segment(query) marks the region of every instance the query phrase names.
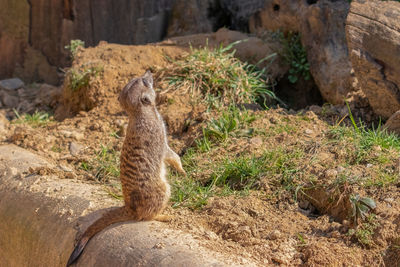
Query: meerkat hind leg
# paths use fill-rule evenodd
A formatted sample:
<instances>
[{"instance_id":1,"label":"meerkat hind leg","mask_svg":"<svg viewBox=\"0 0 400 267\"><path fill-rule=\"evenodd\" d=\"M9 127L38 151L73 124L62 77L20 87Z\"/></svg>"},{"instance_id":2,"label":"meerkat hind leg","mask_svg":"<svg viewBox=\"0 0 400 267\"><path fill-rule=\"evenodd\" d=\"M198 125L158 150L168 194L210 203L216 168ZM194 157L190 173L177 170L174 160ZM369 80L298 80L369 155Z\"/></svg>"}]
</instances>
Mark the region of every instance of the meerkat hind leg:
<instances>
[{"instance_id":1,"label":"meerkat hind leg","mask_svg":"<svg viewBox=\"0 0 400 267\"><path fill-rule=\"evenodd\" d=\"M165 159L166 162L175 169L179 172L184 175L186 175L186 173L182 166L182 164L179 156L168 146L167 147L167 151Z\"/></svg>"}]
</instances>

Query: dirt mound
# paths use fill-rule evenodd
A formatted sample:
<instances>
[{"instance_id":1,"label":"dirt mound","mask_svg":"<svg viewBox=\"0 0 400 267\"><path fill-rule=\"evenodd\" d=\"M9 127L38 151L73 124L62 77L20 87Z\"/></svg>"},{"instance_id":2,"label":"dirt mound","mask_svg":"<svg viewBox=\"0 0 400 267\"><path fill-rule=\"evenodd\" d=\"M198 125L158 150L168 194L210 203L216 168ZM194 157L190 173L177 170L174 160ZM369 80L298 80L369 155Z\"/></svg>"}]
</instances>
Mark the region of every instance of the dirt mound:
<instances>
[{"instance_id":1,"label":"dirt mound","mask_svg":"<svg viewBox=\"0 0 400 267\"><path fill-rule=\"evenodd\" d=\"M167 57L174 59L186 50L181 47L148 45L144 46L126 46L101 42L96 48L88 48L78 53L71 68L68 72L63 91L62 104L56 111L56 118L61 119L73 115L83 110L88 111L97 106L96 112L101 113L114 114L121 111L116 97L122 88L127 84L129 80L144 73L148 68L153 70L157 67L165 67L167 63ZM78 83L82 80L82 86L74 86L73 83Z\"/></svg>"}]
</instances>

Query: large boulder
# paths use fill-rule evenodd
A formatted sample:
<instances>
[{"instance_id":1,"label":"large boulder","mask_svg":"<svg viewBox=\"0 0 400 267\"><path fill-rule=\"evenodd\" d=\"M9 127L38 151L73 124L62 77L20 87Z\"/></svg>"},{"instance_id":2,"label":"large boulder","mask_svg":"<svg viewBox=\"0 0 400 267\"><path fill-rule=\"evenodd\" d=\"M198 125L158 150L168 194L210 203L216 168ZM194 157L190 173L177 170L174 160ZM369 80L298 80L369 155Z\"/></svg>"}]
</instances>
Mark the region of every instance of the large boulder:
<instances>
[{"instance_id":1,"label":"large boulder","mask_svg":"<svg viewBox=\"0 0 400 267\"><path fill-rule=\"evenodd\" d=\"M360 88L366 95L372 108L376 114L386 119L398 110L400 110L400 13L400 3L393 1L353 1L351 6L346 25L346 33L350 53L350 57L358 82Z\"/></svg>"},{"instance_id":2,"label":"large boulder","mask_svg":"<svg viewBox=\"0 0 400 267\"><path fill-rule=\"evenodd\" d=\"M266 0L264 7L251 18L249 23L250 31L257 34L261 34L266 30L273 30L292 31L301 33L302 43L307 52L307 58L310 65L310 71L320 91L323 98L330 103L338 104L342 103L347 94L353 90L350 62L347 49L347 45L345 37L345 22L349 7L348 0L332 1L326 0L312 1L272 0Z\"/></svg>"}]
</instances>

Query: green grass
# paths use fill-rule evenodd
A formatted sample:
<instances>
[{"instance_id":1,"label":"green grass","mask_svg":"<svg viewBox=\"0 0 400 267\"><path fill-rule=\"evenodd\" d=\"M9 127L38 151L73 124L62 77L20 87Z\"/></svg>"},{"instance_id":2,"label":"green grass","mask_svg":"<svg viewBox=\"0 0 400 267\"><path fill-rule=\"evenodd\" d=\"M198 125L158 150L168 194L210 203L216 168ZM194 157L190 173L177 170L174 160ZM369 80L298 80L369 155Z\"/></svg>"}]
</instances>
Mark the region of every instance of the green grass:
<instances>
[{"instance_id":1,"label":"green grass","mask_svg":"<svg viewBox=\"0 0 400 267\"><path fill-rule=\"evenodd\" d=\"M172 187L172 201L174 207L184 206L192 208L199 208L206 204L208 199L214 196L237 195L245 195L254 190L260 190L260 184L267 184L272 188L275 197L292 195L295 200L299 190L321 183L325 171L329 169L336 169L338 165L344 167L344 171L340 173L333 179L323 179L325 188L337 188L340 192L347 186L353 187L376 188L386 187L399 182L399 176L394 164L400 150L398 137L387 133L380 127L370 129L363 126L352 127L336 125L328 126L328 130L321 140L310 143L311 148L302 142L276 144L275 137L284 132L295 137L298 133L297 128L299 124L312 123L301 117L288 119L282 118L279 123L273 125L268 129L254 128L253 121L263 116L235 108L230 108L220 112L219 116L209 121L203 129L203 137L196 140L196 146L188 150L187 154L182 159L184 167L188 173L188 177L182 179L175 175L171 175ZM257 157L252 151L227 152L230 147L235 147L235 143L243 144L245 139L254 135L265 140L272 140L274 145L258 149ZM326 163L319 160L318 156L321 151L333 153L340 152L335 160ZM322 166L322 172L313 173L310 166ZM370 172L357 172L361 167ZM242 136L242 132L250 133L249 129L253 134ZM363 209L357 202L358 211ZM376 151L376 146L382 149Z\"/></svg>"},{"instance_id":2,"label":"green grass","mask_svg":"<svg viewBox=\"0 0 400 267\"><path fill-rule=\"evenodd\" d=\"M366 221L361 224L354 229L350 229L348 233L349 237L350 236L361 245L364 247L370 247L374 244L373 237L375 229L379 226L379 223L377 222L376 215L372 213L366 218Z\"/></svg>"},{"instance_id":3,"label":"green grass","mask_svg":"<svg viewBox=\"0 0 400 267\"><path fill-rule=\"evenodd\" d=\"M93 175L99 182L103 183L107 183L113 180L119 179L120 171L119 167L120 157L120 152L103 145L102 144L100 148L96 153L96 157L89 161L82 161L80 164L80 168L85 171Z\"/></svg>"},{"instance_id":4,"label":"green grass","mask_svg":"<svg viewBox=\"0 0 400 267\"><path fill-rule=\"evenodd\" d=\"M175 90L184 90L195 96L200 96L207 102L210 107L217 107L223 104L229 104L252 103L258 102L263 103L270 99L276 99L275 95L270 89L270 83L266 69L259 69L254 65L242 62L238 59L234 57L235 51L231 49L239 42L235 42L225 47L221 46L214 49L209 48L207 44L204 48L195 49L191 48L191 52L185 57L177 61L171 61L172 67L165 70L167 73L166 81L167 79L169 86ZM268 60L275 55L266 56L264 60Z\"/></svg>"},{"instance_id":5,"label":"green grass","mask_svg":"<svg viewBox=\"0 0 400 267\"><path fill-rule=\"evenodd\" d=\"M68 85L69 88L73 91L77 91L82 88L88 87L92 78L97 76L97 75L103 71L102 67L88 67L90 68L86 68L80 69L81 70L71 68L67 73Z\"/></svg>"},{"instance_id":6,"label":"green grass","mask_svg":"<svg viewBox=\"0 0 400 267\"><path fill-rule=\"evenodd\" d=\"M15 110L14 109L15 116L16 114L16 119L12 122L17 124L21 124L25 123L35 128L39 127L43 127L47 125L50 122L54 121L53 117L49 114L50 113L40 111L36 111L32 114L27 114L29 113L24 114L20 114Z\"/></svg>"},{"instance_id":7,"label":"green grass","mask_svg":"<svg viewBox=\"0 0 400 267\"><path fill-rule=\"evenodd\" d=\"M65 46L65 50L66 48L70 53L72 60L76 55L77 51L79 47L83 47L85 46L85 42L78 39L76 40L71 40L69 45Z\"/></svg>"},{"instance_id":8,"label":"green grass","mask_svg":"<svg viewBox=\"0 0 400 267\"><path fill-rule=\"evenodd\" d=\"M359 178L356 183L368 188L377 187L385 187L389 185L394 184L400 181L399 175L395 169L393 164L397 159L400 152L400 138L393 133L389 133L381 127L381 123L376 127L367 128L362 122L356 123L349 107L349 115L352 127L335 125L331 127L328 133L328 138L334 142L337 146L342 147L346 161L345 164L349 166L364 166L369 165L373 167L373 173L364 179Z\"/></svg>"},{"instance_id":9,"label":"green grass","mask_svg":"<svg viewBox=\"0 0 400 267\"><path fill-rule=\"evenodd\" d=\"M178 207L183 206L195 209L200 208L207 203L208 198L214 196L239 195L241 196L246 195L252 190L258 190L262 179L267 179L268 183L275 186L284 188L286 190L293 192L298 185L298 179L300 170L295 163L302 158L303 154L300 150L290 151L282 147L267 150L260 156L247 154L236 157L233 155L228 155L221 159L209 161L207 164L201 165L197 164L198 159L206 156L207 152L204 153L195 148L191 148L182 159L184 168L189 175L183 179L177 176L171 175L172 187L172 195L171 199L174 207ZM206 177L199 178L207 173Z\"/></svg>"}]
</instances>

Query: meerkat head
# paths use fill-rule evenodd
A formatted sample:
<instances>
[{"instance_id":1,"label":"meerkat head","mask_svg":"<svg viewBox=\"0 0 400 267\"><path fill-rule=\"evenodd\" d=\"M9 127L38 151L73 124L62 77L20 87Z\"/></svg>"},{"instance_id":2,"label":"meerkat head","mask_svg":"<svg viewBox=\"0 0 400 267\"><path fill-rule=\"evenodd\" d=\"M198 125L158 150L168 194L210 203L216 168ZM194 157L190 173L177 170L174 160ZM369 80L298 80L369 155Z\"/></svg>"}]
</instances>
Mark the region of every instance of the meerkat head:
<instances>
[{"instance_id":1,"label":"meerkat head","mask_svg":"<svg viewBox=\"0 0 400 267\"><path fill-rule=\"evenodd\" d=\"M156 99L156 94L153 88L153 80L152 73L148 70L144 75L140 77L134 78L123 88L119 95L118 99L121 105L127 113L135 112L141 109L148 107L154 107Z\"/></svg>"}]
</instances>

